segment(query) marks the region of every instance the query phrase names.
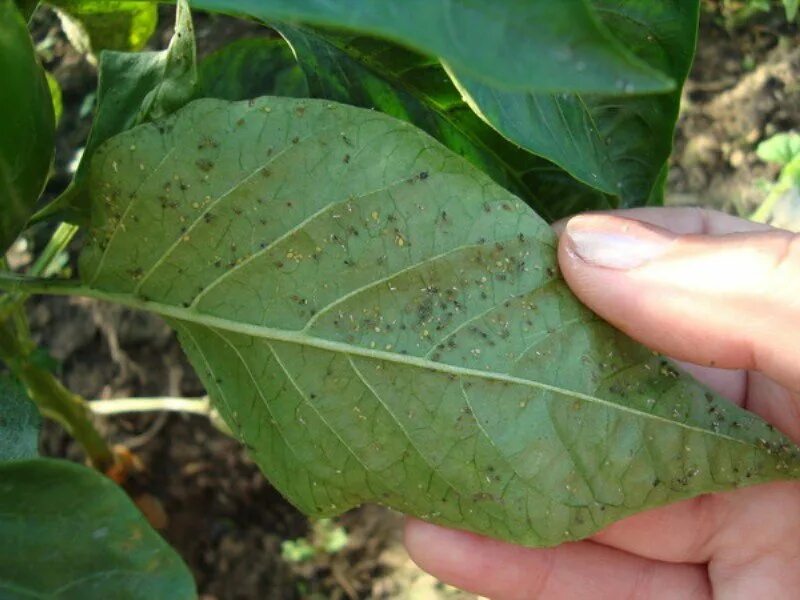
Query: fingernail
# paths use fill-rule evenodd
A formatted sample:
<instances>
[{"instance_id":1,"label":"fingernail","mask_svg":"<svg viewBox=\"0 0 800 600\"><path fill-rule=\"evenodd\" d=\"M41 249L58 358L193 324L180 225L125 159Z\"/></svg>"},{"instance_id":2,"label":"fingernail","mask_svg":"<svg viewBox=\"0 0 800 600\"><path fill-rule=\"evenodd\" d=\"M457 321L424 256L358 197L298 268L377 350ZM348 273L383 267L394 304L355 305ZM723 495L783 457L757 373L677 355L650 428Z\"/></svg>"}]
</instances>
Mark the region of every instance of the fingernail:
<instances>
[{"instance_id":1,"label":"fingernail","mask_svg":"<svg viewBox=\"0 0 800 600\"><path fill-rule=\"evenodd\" d=\"M566 226L565 235L572 251L579 259L594 266L619 270L626 270L636 268L664 254L672 242L672 238L633 220L610 217L573 218Z\"/></svg>"}]
</instances>

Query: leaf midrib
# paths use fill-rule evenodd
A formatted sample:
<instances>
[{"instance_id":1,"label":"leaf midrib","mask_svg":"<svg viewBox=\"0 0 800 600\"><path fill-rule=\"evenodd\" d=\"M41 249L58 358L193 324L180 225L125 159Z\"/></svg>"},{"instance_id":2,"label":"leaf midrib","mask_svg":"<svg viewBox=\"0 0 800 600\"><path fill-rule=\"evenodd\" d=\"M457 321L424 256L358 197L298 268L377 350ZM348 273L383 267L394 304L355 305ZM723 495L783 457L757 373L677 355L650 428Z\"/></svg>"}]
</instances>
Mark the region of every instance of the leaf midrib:
<instances>
[{"instance_id":1,"label":"leaf midrib","mask_svg":"<svg viewBox=\"0 0 800 600\"><path fill-rule=\"evenodd\" d=\"M613 410L630 413L640 417L669 424L747 446L758 447L755 443L733 437L616 403L594 396L548 384L507 374L438 362L425 358L368 348L309 335L300 331L282 329L239 322L174 305L135 298L128 294L120 294L82 286L60 286L47 292L74 295L81 295L155 313L173 319L268 340L296 344L347 355L411 366L456 376L469 377L535 388L580 400L605 406Z\"/></svg>"}]
</instances>

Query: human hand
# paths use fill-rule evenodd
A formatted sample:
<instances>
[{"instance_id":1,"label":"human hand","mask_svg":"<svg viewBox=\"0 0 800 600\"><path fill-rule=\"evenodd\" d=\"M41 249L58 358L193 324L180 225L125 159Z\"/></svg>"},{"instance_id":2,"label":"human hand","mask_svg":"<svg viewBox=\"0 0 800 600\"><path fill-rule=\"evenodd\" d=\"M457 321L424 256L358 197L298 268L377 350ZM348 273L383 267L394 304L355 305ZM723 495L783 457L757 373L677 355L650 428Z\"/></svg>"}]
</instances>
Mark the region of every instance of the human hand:
<instances>
[{"instance_id":1,"label":"human hand","mask_svg":"<svg viewBox=\"0 0 800 600\"><path fill-rule=\"evenodd\" d=\"M681 361L686 370L724 396L769 421L795 441L800 443L800 236L721 214L697 209L638 209L574 217L562 229L558 256L563 274L575 294L599 315L648 347ZM411 556L422 568L452 585L498 600L540 598L559 600L578 598L692 599L697 598L752 599L800 598L800 483L774 483L723 494L707 495L637 515L611 525L588 540L546 549L522 548L461 531L449 530L410 518L406 524L405 541Z\"/></svg>"}]
</instances>

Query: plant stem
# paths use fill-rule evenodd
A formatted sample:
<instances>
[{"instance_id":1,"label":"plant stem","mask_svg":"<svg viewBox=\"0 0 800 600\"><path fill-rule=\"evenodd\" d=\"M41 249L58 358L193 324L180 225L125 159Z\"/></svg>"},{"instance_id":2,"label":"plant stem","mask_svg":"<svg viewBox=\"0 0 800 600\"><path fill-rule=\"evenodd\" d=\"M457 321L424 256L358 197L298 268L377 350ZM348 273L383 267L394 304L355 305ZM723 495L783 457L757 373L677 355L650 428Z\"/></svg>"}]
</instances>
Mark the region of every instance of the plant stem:
<instances>
[{"instance_id":1,"label":"plant stem","mask_svg":"<svg viewBox=\"0 0 800 600\"><path fill-rule=\"evenodd\" d=\"M10 293L16 293L28 295L37 294L70 295L79 295L90 296L89 290L82 288L80 282L74 280L56 279L50 279L38 277L32 277L5 272L0 272L0 290L4 290Z\"/></svg>"},{"instance_id":2,"label":"plant stem","mask_svg":"<svg viewBox=\"0 0 800 600\"><path fill-rule=\"evenodd\" d=\"M54 261L60 253L66 250L69 244L79 229L79 226L64 222L58 225L45 248L31 267L28 273L31 276L39 276L48 277L53 275L52 269L52 265Z\"/></svg>"},{"instance_id":3,"label":"plant stem","mask_svg":"<svg viewBox=\"0 0 800 600\"><path fill-rule=\"evenodd\" d=\"M65 388L52 374L31 361L31 348L19 339L14 330L5 323L0 323L0 358L5 362L26 387L31 397L44 415L57 421L80 443L94 467L104 472L114 464L115 459L110 447L93 425L91 412L85 400Z\"/></svg>"},{"instance_id":4,"label":"plant stem","mask_svg":"<svg viewBox=\"0 0 800 600\"><path fill-rule=\"evenodd\" d=\"M89 407L84 399L68 390L49 372L33 363L31 356L35 347L30 339L27 320L22 305L32 292L22 289L11 289L9 295L0 300L0 357L23 383L42 414L60 423L82 446L93 466L105 473L115 462L114 454L106 441L95 428ZM52 235L46 246L29 270L29 275L49 277L53 275L53 262L68 246L79 228L71 224L61 222ZM2 278L18 278L10 274L0 274ZM10 323L4 322L10 317Z\"/></svg>"},{"instance_id":5,"label":"plant stem","mask_svg":"<svg viewBox=\"0 0 800 600\"><path fill-rule=\"evenodd\" d=\"M88 403L89 408L96 414L109 415L157 411L170 411L188 413L204 416L209 419L211 425L224 434L230 437L236 437L220 415L212 406L208 395L200 398L155 397L151 398L128 398L108 400L96 400Z\"/></svg>"},{"instance_id":6,"label":"plant stem","mask_svg":"<svg viewBox=\"0 0 800 600\"><path fill-rule=\"evenodd\" d=\"M750 220L760 223L766 223L771 215L775 206L781 198L782 194L786 190L781 190L777 193L774 189L755 211L749 216Z\"/></svg>"},{"instance_id":7,"label":"plant stem","mask_svg":"<svg viewBox=\"0 0 800 600\"><path fill-rule=\"evenodd\" d=\"M51 277L54 273L53 264L55 260L67 247L79 229L78 226L63 222L62 221L53 233L45 248L28 271L27 276L32 277ZM17 290L0 299L0 320L5 320L13 311L15 306L19 306L31 295L21 290Z\"/></svg>"},{"instance_id":8,"label":"plant stem","mask_svg":"<svg viewBox=\"0 0 800 600\"><path fill-rule=\"evenodd\" d=\"M87 404L94 414L111 415L126 413L133 413L163 411L170 411L196 414L208 417L211 411L208 397L194 398L155 397L151 398L129 398L91 401Z\"/></svg>"}]
</instances>

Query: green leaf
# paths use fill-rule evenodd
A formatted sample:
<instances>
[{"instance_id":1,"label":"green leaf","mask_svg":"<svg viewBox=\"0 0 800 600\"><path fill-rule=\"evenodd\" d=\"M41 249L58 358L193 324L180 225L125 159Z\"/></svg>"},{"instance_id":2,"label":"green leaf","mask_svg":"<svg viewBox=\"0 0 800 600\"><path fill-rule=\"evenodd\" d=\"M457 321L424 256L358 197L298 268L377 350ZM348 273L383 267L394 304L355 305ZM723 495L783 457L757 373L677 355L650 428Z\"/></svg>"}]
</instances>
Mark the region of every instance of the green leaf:
<instances>
[{"instance_id":1,"label":"green leaf","mask_svg":"<svg viewBox=\"0 0 800 600\"><path fill-rule=\"evenodd\" d=\"M476 2L472 0L410 0L387 2L368 0L340 0L336 2L316 0L198 0L193 5L199 9L251 16L267 21L304 22L315 25L339 27L379 35L446 60L456 68L488 84L507 89L547 92L576 90L615 93L620 82L641 91L661 91L672 88L672 81L639 60L603 28L585 0L497 0L490 2Z\"/></svg>"},{"instance_id":2,"label":"green leaf","mask_svg":"<svg viewBox=\"0 0 800 600\"><path fill-rule=\"evenodd\" d=\"M144 125L108 141L96 154L92 165L93 227L80 261L81 293L154 311L168 318L223 417L276 487L307 514L330 517L364 502L378 502L424 518L525 544L544 545L585 537L609 523L639 511L703 493L799 475L798 449L758 418L722 400L600 320L573 298L557 270L555 233L531 209L471 165L413 126L376 112L328 102L270 97L238 103L199 99L162 122Z\"/></svg>"},{"instance_id":3,"label":"green leaf","mask_svg":"<svg viewBox=\"0 0 800 600\"><path fill-rule=\"evenodd\" d=\"M59 84L53 75L48 72L45 72L46 78L52 101L55 123L57 126L63 113L63 105L62 92Z\"/></svg>"},{"instance_id":4,"label":"green leaf","mask_svg":"<svg viewBox=\"0 0 800 600\"><path fill-rule=\"evenodd\" d=\"M150 526L121 489L99 473L69 462L49 459L34 459L0 464L0 568L0 597L10 600L35 598L86 599L112 598L121 600L186 599L197 598L190 573L179 557Z\"/></svg>"},{"instance_id":5,"label":"green leaf","mask_svg":"<svg viewBox=\"0 0 800 600\"><path fill-rule=\"evenodd\" d=\"M786 132L774 135L768 139L760 143L757 148L757 154L760 159L766 162L772 162L781 165L787 165L800 155L800 134L793 132Z\"/></svg>"},{"instance_id":6,"label":"green leaf","mask_svg":"<svg viewBox=\"0 0 800 600\"><path fill-rule=\"evenodd\" d=\"M52 0L51 2L56 8L68 39L79 52L99 54L102 50L137 51L143 49L156 30L158 19L157 4L123 0Z\"/></svg>"},{"instance_id":7,"label":"green leaf","mask_svg":"<svg viewBox=\"0 0 800 600\"><path fill-rule=\"evenodd\" d=\"M0 462L25 459L38 456L38 441L39 429L41 420L36 406L30 401L21 385L7 376L0 376Z\"/></svg>"},{"instance_id":8,"label":"green leaf","mask_svg":"<svg viewBox=\"0 0 800 600\"><path fill-rule=\"evenodd\" d=\"M38 0L16 0L16 4L18 9L26 22L29 21L34 12L38 5Z\"/></svg>"},{"instance_id":9,"label":"green leaf","mask_svg":"<svg viewBox=\"0 0 800 600\"><path fill-rule=\"evenodd\" d=\"M12 0L0 0L0 72L2 76L0 87L0 255L6 250L25 226L45 185L54 153L54 119L52 103L44 72L39 63L24 20Z\"/></svg>"},{"instance_id":10,"label":"green leaf","mask_svg":"<svg viewBox=\"0 0 800 600\"><path fill-rule=\"evenodd\" d=\"M275 39L256 38L239 40L228 45L207 57L199 66L199 89L198 96L216 98L234 101L243 100L265 95L272 95L294 97L307 97L309 93L306 78L289 48L283 41Z\"/></svg>"},{"instance_id":11,"label":"green leaf","mask_svg":"<svg viewBox=\"0 0 800 600\"><path fill-rule=\"evenodd\" d=\"M640 92L636 86L619 81L620 88L616 94L604 95L577 93L553 94L511 92L495 88L454 67L451 73L467 101L485 120L510 140L556 163L583 182L618 198L622 206L634 206L662 201L666 162L671 152L674 129L680 103L680 86L669 93L621 96L620 92ZM699 7L698 0L670 0L662 2L621 2L617 0L593 0L593 4L606 25L628 48L653 68L666 73L681 85L688 74L695 48Z\"/></svg>"},{"instance_id":12,"label":"green leaf","mask_svg":"<svg viewBox=\"0 0 800 600\"><path fill-rule=\"evenodd\" d=\"M487 173L498 183L523 199L549 221L571 214L565 210L610 208L610 204L605 195L566 176L558 167L519 148L506 140L478 118L463 101L438 61L381 40L332 32L317 32L310 29L281 25L277 28L289 42L306 74L313 96L380 111L416 125Z\"/></svg>"},{"instance_id":13,"label":"green leaf","mask_svg":"<svg viewBox=\"0 0 800 600\"><path fill-rule=\"evenodd\" d=\"M144 97L137 122L142 122L163 117L173 112L184 105L195 96L198 78L197 72L195 34L188 0L179 0L177 4L175 31L168 48L163 52L163 72L154 88Z\"/></svg>"},{"instance_id":14,"label":"green leaf","mask_svg":"<svg viewBox=\"0 0 800 600\"><path fill-rule=\"evenodd\" d=\"M783 0L787 20L790 22L794 21L797 15L800 4L799 0Z\"/></svg>"},{"instance_id":15,"label":"green leaf","mask_svg":"<svg viewBox=\"0 0 800 600\"><path fill-rule=\"evenodd\" d=\"M196 92L197 74L195 58L194 32L187 0L180 0L177 5L175 32L168 48L164 51L135 53L106 51L100 57L98 89L98 107L81 162L69 187L62 195L36 215L37 221L56 216L75 222L88 221L89 205L89 193L87 187L88 165L96 149L109 138L151 118L161 117L178 108L193 98Z\"/></svg>"}]
</instances>

